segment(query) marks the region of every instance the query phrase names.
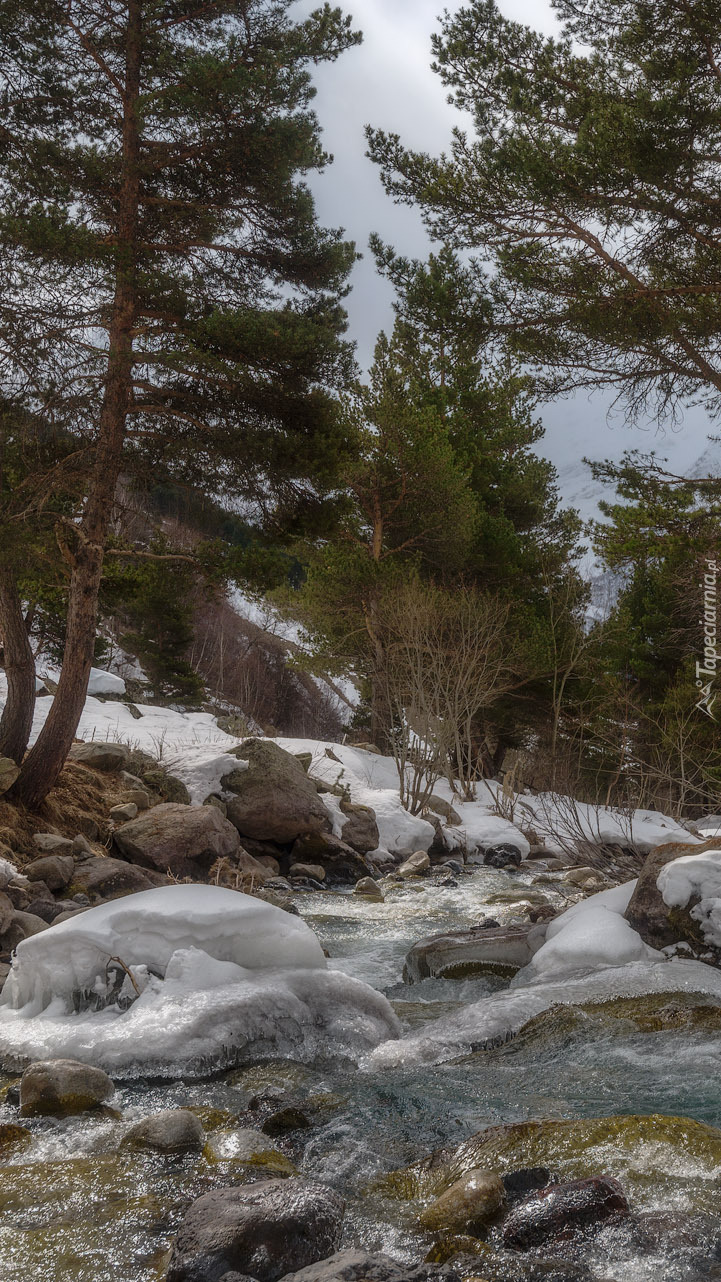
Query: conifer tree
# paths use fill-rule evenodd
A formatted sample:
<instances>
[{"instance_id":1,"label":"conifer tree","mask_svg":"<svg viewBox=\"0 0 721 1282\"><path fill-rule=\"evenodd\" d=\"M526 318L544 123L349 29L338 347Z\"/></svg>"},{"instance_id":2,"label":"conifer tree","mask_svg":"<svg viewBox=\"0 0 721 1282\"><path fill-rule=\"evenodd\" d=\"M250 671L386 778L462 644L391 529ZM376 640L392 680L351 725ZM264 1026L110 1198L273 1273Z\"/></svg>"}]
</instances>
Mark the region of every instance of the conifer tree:
<instances>
[{"instance_id":1,"label":"conifer tree","mask_svg":"<svg viewBox=\"0 0 721 1282\"><path fill-rule=\"evenodd\" d=\"M715 0L553 0L563 24L560 37L548 38L505 16L493 0L471 0L453 13L447 12L433 41L434 67L466 120L454 133L448 153L438 158L408 150L398 135L369 130L371 156L380 165L386 189L399 201L418 204L434 237L478 252L495 266L495 329L524 362L532 362L550 395L584 385L609 389L626 398L630 407L665 413L692 397L703 399L715 414L721 405L721 259L718 146L721 127L721 25Z\"/></svg>"},{"instance_id":2,"label":"conifer tree","mask_svg":"<svg viewBox=\"0 0 721 1282\"><path fill-rule=\"evenodd\" d=\"M241 494L262 512L274 503L273 483L287 509L332 476L340 436L331 388L345 383L352 368L340 302L355 251L336 232L320 229L303 175L326 162L311 104L311 64L334 58L360 38L339 10L326 5L301 22L291 18L286 0L0 0L0 272L0 379L7 393L84 442L86 470L85 500L59 522L71 567L65 656L58 690L43 730L25 761L14 795L28 805L37 805L58 776L74 734L93 656L98 593L118 476L124 466L158 466L215 492Z\"/></svg>"}]
</instances>

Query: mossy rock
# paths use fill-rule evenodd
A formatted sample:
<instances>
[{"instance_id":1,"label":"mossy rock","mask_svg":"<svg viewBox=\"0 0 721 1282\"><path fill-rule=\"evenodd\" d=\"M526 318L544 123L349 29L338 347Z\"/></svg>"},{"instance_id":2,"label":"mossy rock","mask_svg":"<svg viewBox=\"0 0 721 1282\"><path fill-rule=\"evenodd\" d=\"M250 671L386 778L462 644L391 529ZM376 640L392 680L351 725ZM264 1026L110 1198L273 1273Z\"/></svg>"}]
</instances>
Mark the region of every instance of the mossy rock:
<instances>
[{"instance_id":1,"label":"mossy rock","mask_svg":"<svg viewBox=\"0 0 721 1282\"><path fill-rule=\"evenodd\" d=\"M682 1190L696 1209L718 1209L718 1177L721 1172L721 1129L686 1118L657 1115L616 1115L602 1118L532 1121L488 1127L456 1147L438 1150L410 1167L391 1173L380 1182L389 1195L405 1199L436 1198L469 1170L480 1168L502 1174L521 1168L543 1166L556 1172L560 1180L572 1180L606 1174L618 1178L630 1196L654 1198L665 1191L674 1199Z\"/></svg>"},{"instance_id":2,"label":"mossy rock","mask_svg":"<svg viewBox=\"0 0 721 1282\"><path fill-rule=\"evenodd\" d=\"M167 803L190 804L191 798L187 788L183 782L160 768L151 768L144 771L141 776L143 783L161 797L162 801Z\"/></svg>"},{"instance_id":3,"label":"mossy rock","mask_svg":"<svg viewBox=\"0 0 721 1282\"><path fill-rule=\"evenodd\" d=\"M30 1130L20 1125L9 1123L0 1124L0 1157L5 1158L22 1150L30 1145L32 1141L32 1134Z\"/></svg>"},{"instance_id":4,"label":"mossy rock","mask_svg":"<svg viewBox=\"0 0 721 1282\"><path fill-rule=\"evenodd\" d=\"M516 1055L528 1049L535 1051L541 1046L552 1045L556 1050L579 1036L586 1038L593 1032L615 1032L621 1035L631 1032L653 1033L678 1030L715 1033L721 1030L721 1004L703 994L666 992L635 997L619 997L608 1001L573 1005L556 1004L533 1017L499 1048L502 1054ZM497 1047L489 1046L483 1051L494 1051Z\"/></svg>"}]
</instances>

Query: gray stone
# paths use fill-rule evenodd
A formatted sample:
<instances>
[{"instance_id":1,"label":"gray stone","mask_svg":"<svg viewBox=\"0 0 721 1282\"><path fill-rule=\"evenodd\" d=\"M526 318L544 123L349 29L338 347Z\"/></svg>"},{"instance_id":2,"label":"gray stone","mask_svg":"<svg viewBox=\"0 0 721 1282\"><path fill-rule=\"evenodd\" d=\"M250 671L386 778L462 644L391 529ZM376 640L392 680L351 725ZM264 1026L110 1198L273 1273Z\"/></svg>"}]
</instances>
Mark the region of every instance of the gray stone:
<instances>
[{"instance_id":1,"label":"gray stone","mask_svg":"<svg viewBox=\"0 0 721 1282\"><path fill-rule=\"evenodd\" d=\"M134 819L138 815L139 807L133 802L124 802L113 806L109 812L109 818L116 823L124 823Z\"/></svg>"},{"instance_id":2,"label":"gray stone","mask_svg":"<svg viewBox=\"0 0 721 1282\"><path fill-rule=\"evenodd\" d=\"M428 871L431 865L429 855L424 851L418 851L415 852L401 864L397 871L397 875L403 879L405 879L415 876L419 876Z\"/></svg>"},{"instance_id":3,"label":"gray stone","mask_svg":"<svg viewBox=\"0 0 721 1282\"><path fill-rule=\"evenodd\" d=\"M425 938L415 943L406 956L403 977L405 982L412 984L430 977L452 979L464 978L485 973L512 974L528 964L545 939L546 926L533 924L490 927L479 926L446 932Z\"/></svg>"},{"instance_id":4,"label":"gray stone","mask_svg":"<svg viewBox=\"0 0 721 1282\"><path fill-rule=\"evenodd\" d=\"M354 888L353 894L367 898L375 902L384 902L384 897L383 892L379 884L372 877L364 877L357 882Z\"/></svg>"},{"instance_id":5,"label":"gray stone","mask_svg":"<svg viewBox=\"0 0 721 1282\"><path fill-rule=\"evenodd\" d=\"M73 744L68 755L69 760L106 772L116 772L123 768L129 757L129 749L120 743L90 741L90 742Z\"/></svg>"},{"instance_id":6,"label":"gray stone","mask_svg":"<svg viewBox=\"0 0 721 1282\"><path fill-rule=\"evenodd\" d=\"M135 1124L128 1130L123 1138L123 1145L136 1148L153 1150L164 1154L174 1154L203 1151L205 1143L205 1131L199 1119L190 1110L180 1109L166 1109Z\"/></svg>"},{"instance_id":7,"label":"gray stone","mask_svg":"<svg viewBox=\"0 0 721 1282\"><path fill-rule=\"evenodd\" d=\"M250 739L231 753L248 764L246 769L232 771L221 779L222 787L234 794L227 802L228 818L243 836L286 844L305 834L327 832L331 829L330 818L313 784L296 758L268 740Z\"/></svg>"},{"instance_id":8,"label":"gray stone","mask_svg":"<svg viewBox=\"0 0 721 1282\"><path fill-rule=\"evenodd\" d=\"M90 901L95 902L138 892L168 883L168 879L156 872L142 869L123 860L102 856L92 856L78 863L75 868L73 883L82 888Z\"/></svg>"},{"instance_id":9,"label":"gray stone","mask_svg":"<svg viewBox=\"0 0 721 1282\"><path fill-rule=\"evenodd\" d=\"M92 846L86 835L79 833L72 839L72 849L74 854L80 856L89 855L94 857L97 853Z\"/></svg>"},{"instance_id":10,"label":"gray stone","mask_svg":"<svg viewBox=\"0 0 721 1282\"><path fill-rule=\"evenodd\" d=\"M19 767L10 757L0 756L0 794L3 794L9 790L15 782L20 772Z\"/></svg>"},{"instance_id":11,"label":"gray stone","mask_svg":"<svg viewBox=\"0 0 721 1282\"><path fill-rule=\"evenodd\" d=\"M259 1282L275 1282L285 1275L327 1258L336 1250L339 1242L345 1205L339 1194L325 1186L302 1179L274 1180L254 1184L215 1190L197 1199L187 1211L174 1243L166 1282L219 1282L228 1271L248 1274Z\"/></svg>"},{"instance_id":12,"label":"gray stone","mask_svg":"<svg viewBox=\"0 0 721 1282\"><path fill-rule=\"evenodd\" d=\"M33 835L33 845L44 854L68 854L72 851L73 845L72 841L57 834L40 832Z\"/></svg>"},{"instance_id":13,"label":"gray stone","mask_svg":"<svg viewBox=\"0 0 721 1282\"><path fill-rule=\"evenodd\" d=\"M127 788L120 796L119 801L120 804L133 804L136 808L136 813L147 810L150 806L150 798L147 790L141 787Z\"/></svg>"},{"instance_id":14,"label":"gray stone","mask_svg":"<svg viewBox=\"0 0 721 1282\"><path fill-rule=\"evenodd\" d=\"M167 803L156 806L115 830L113 840L123 857L136 864L178 876L195 876L206 872L218 858L235 858L241 848L237 830L213 807Z\"/></svg>"},{"instance_id":15,"label":"gray stone","mask_svg":"<svg viewBox=\"0 0 721 1282\"><path fill-rule=\"evenodd\" d=\"M380 836L375 814L372 808L343 799L340 803L340 808L346 819L341 831L342 840L359 854L366 854L377 849L380 843Z\"/></svg>"},{"instance_id":16,"label":"gray stone","mask_svg":"<svg viewBox=\"0 0 721 1282\"><path fill-rule=\"evenodd\" d=\"M113 1096L115 1088L111 1078L100 1069L69 1059L33 1062L24 1072L20 1084L20 1111L23 1116L40 1115L57 1115L62 1116L80 1113L99 1107Z\"/></svg>"},{"instance_id":17,"label":"gray stone","mask_svg":"<svg viewBox=\"0 0 721 1282\"><path fill-rule=\"evenodd\" d=\"M43 881L51 891L62 891L72 882L75 864L72 854L50 854L32 861L25 869L25 874L30 881Z\"/></svg>"}]
</instances>

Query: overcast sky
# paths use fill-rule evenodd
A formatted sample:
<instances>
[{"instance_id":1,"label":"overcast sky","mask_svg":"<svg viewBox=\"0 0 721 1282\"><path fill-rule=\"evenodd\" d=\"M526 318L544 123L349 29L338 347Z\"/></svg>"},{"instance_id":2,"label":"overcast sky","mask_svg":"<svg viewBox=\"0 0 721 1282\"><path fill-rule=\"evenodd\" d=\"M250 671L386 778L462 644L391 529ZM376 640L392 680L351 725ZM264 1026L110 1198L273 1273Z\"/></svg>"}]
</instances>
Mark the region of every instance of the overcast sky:
<instances>
[{"instance_id":1,"label":"overcast sky","mask_svg":"<svg viewBox=\"0 0 721 1282\"><path fill-rule=\"evenodd\" d=\"M444 0L345 0L344 6L364 34L363 45L344 54L336 63L318 70L315 108L322 124L326 149L334 155L334 163L313 184L321 220L328 226L343 227L365 256L353 273L353 290L346 305L361 364L368 365L379 329L392 326L391 288L377 275L367 245L372 230L403 254L425 258L430 246L416 211L393 204L383 191L376 168L365 156L364 126L369 123L397 133L410 146L436 154L447 147L452 127L463 118L447 103L439 78L430 71L430 34L437 27ZM685 471L705 449L708 421L700 411L689 411L680 430L659 437L654 428L629 429L618 415L610 419L603 399L584 395L543 407L546 436L538 448L557 465L565 498L587 510L594 505L588 490L588 473L581 463L582 456L618 458L626 448L654 449L671 458L676 469ZM557 25L548 0L499 0L504 13L551 34ZM318 0L299 0L298 11L314 8ZM461 0L445 0L451 12L462 7Z\"/></svg>"}]
</instances>

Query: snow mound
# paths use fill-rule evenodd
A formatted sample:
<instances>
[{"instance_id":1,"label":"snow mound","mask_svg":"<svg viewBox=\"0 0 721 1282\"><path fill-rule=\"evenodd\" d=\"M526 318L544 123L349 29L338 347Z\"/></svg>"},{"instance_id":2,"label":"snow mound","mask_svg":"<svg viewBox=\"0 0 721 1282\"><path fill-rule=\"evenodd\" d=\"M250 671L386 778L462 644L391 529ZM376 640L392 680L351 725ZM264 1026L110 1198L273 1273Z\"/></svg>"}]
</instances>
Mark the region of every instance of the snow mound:
<instances>
[{"instance_id":1,"label":"snow mound","mask_svg":"<svg viewBox=\"0 0 721 1282\"><path fill-rule=\"evenodd\" d=\"M362 1066L374 1071L410 1067L422 1064L440 1064L511 1039L530 1019L557 1004L570 1005L662 993L695 993L721 1000L721 972L700 962L675 959L651 962L636 962L553 983L538 982L493 995L424 1026L421 1031L379 1046L366 1057Z\"/></svg>"},{"instance_id":2,"label":"snow mound","mask_svg":"<svg viewBox=\"0 0 721 1282\"><path fill-rule=\"evenodd\" d=\"M635 880L592 896L573 906L550 923L544 943L527 966L516 978L515 983L523 983L538 977L557 978L602 967L616 967L631 963L661 959L661 954L646 944L623 916L636 884Z\"/></svg>"},{"instance_id":3,"label":"snow mound","mask_svg":"<svg viewBox=\"0 0 721 1282\"><path fill-rule=\"evenodd\" d=\"M116 1077L131 1077L142 1073L168 1077L199 1075L254 1059L290 1057L308 1062L321 1056L357 1059L387 1038L398 1036L400 1026L386 998L366 984L329 969L317 938L302 920L239 892L201 885L178 885L144 892L101 906L27 940L19 946L0 1001L0 1063L13 1070L36 1058L72 1057L101 1067Z\"/></svg>"},{"instance_id":4,"label":"snow mound","mask_svg":"<svg viewBox=\"0 0 721 1282\"><path fill-rule=\"evenodd\" d=\"M316 935L302 920L256 898L229 889L199 884L182 884L149 890L111 901L20 942L0 998L0 1005L36 1014L58 999L71 1004L75 994L92 990L100 993L106 982L110 961L128 968L143 967L164 977L174 953L192 947L211 959L251 970L286 967L326 969L326 961Z\"/></svg>"},{"instance_id":5,"label":"snow mound","mask_svg":"<svg viewBox=\"0 0 721 1282\"><path fill-rule=\"evenodd\" d=\"M693 897L699 900L690 910L690 916L700 923L702 933L707 942L721 948L721 850L707 850L699 855L684 856L671 862L662 868L657 879L657 884L665 904L669 907L685 908Z\"/></svg>"}]
</instances>

